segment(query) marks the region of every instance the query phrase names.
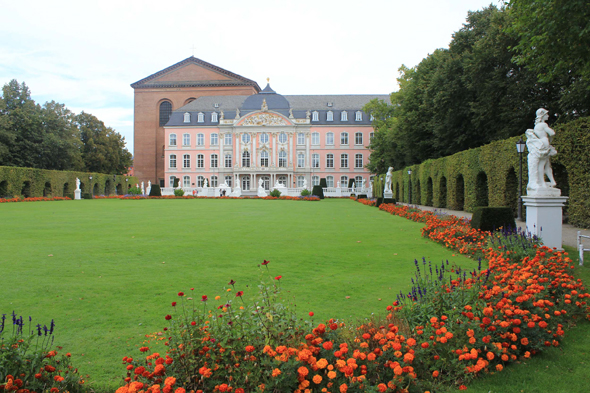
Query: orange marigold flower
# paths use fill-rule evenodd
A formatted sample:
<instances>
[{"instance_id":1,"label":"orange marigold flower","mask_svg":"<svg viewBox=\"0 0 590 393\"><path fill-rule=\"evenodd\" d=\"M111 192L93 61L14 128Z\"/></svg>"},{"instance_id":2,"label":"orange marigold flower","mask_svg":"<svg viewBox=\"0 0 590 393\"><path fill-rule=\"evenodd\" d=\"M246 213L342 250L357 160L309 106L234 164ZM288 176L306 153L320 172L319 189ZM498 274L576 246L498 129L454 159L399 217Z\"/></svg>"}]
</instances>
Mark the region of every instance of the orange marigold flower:
<instances>
[{"instance_id":1,"label":"orange marigold flower","mask_svg":"<svg viewBox=\"0 0 590 393\"><path fill-rule=\"evenodd\" d=\"M54 367L50 365L45 365L45 368L44 366L45 371L50 372L50 373L55 371L55 367Z\"/></svg>"},{"instance_id":2,"label":"orange marigold flower","mask_svg":"<svg viewBox=\"0 0 590 393\"><path fill-rule=\"evenodd\" d=\"M489 361L490 359L490 361L494 359L495 356L493 352L487 352L486 356Z\"/></svg>"},{"instance_id":3,"label":"orange marigold flower","mask_svg":"<svg viewBox=\"0 0 590 393\"><path fill-rule=\"evenodd\" d=\"M423 342L421 345L421 347L425 349L429 347L429 343L427 342Z\"/></svg>"},{"instance_id":4,"label":"orange marigold flower","mask_svg":"<svg viewBox=\"0 0 590 393\"><path fill-rule=\"evenodd\" d=\"M328 374L327 373L329 379L333 379L336 378L337 375L335 371L329 371Z\"/></svg>"},{"instance_id":5,"label":"orange marigold flower","mask_svg":"<svg viewBox=\"0 0 590 393\"><path fill-rule=\"evenodd\" d=\"M54 379L56 382L60 382L64 380L64 377L57 375L56 376L55 374Z\"/></svg>"},{"instance_id":6,"label":"orange marigold flower","mask_svg":"<svg viewBox=\"0 0 590 393\"><path fill-rule=\"evenodd\" d=\"M333 343L331 341L327 341L322 344L324 345L322 345L325 350L331 350L333 347Z\"/></svg>"},{"instance_id":7,"label":"orange marigold flower","mask_svg":"<svg viewBox=\"0 0 590 393\"><path fill-rule=\"evenodd\" d=\"M399 365L394 368L394 374L397 375L401 375L403 373L403 369Z\"/></svg>"},{"instance_id":8,"label":"orange marigold flower","mask_svg":"<svg viewBox=\"0 0 590 393\"><path fill-rule=\"evenodd\" d=\"M439 372L440 371L437 370L433 371L432 376L433 378L437 378L439 376Z\"/></svg>"},{"instance_id":9,"label":"orange marigold flower","mask_svg":"<svg viewBox=\"0 0 590 393\"><path fill-rule=\"evenodd\" d=\"M501 356L502 361L508 361L509 358L508 355L504 354Z\"/></svg>"},{"instance_id":10,"label":"orange marigold flower","mask_svg":"<svg viewBox=\"0 0 590 393\"><path fill-rule=\"evenodd\" d=\"M282 371L277 368L275 368L272 372L272 377L276 377L280 375Z\"/></svg>"},{"instance_id":11,"label":"orange marigold flower","mask_svg":"<svg viewBox=\"0 0 590 393\"><path fill-rule=\"evenodd\" d=\"M176 378L174 377L167 377L164 382L165 385L169 386L173 386L175 383L176 382Z\"/></svg>"},{"instance_id":12,"label":"orange marigold flower","mask_svg":"<svg viewBox=\"0 0 590 393\"><path fill-rule=\"evenodd\" d=\"M524 345L528 345L529 343L528 338L525 337L521 339L521 344Z\"/></svg>"},{"instance_id":13,"label":"orange marigold flower","mask_svg":"<svg viewBox=\"0 0 590 393\"><path fill-rule=\"evenodd\" d=\"M249 353L254 351L255 350L254 346L249 345L245 347L246 352L250 352Z\"/></svg>"},{"instance_id":14,"label":"orange marigold flower","mask_svg":"<svg viewBox=\"0 0 590 393\"><path fill-rule=\"evenodd\" d=\"M184 388L180 387L176 389L174 393L186 393L186 390Z\"/></svg>"},{"instance_id":15,"label":"orange marigold flower","mask_svg":"<svg viewBox=\"0 0 590 393\"><path fill-rule=\"evenodd\" d=\"M501 364L497 364L496 366L496 370L498 371L502 371L503 370L503 366Z\"/></svg>"},{"instance_id":16,"label":"orange marigold flower","mask_svg":"<svg viewBox=\"0 0 590 393\"><path fill-rule=\"evenodd\" d=\"M460 385L459 388L459 390L467 390L467 387L464 385Z\"/></svg>"},{"instance_id":17,"label":"orange marigold flower","mask_svg":"<svg viewBox=\"0 0 590 393\"><path fill-rule=\"evenodd\" d=\"M525 358L530 358L530 354L531 355L529 351L526 351L524 355Z\"/></svg>"},{"instance_id":18,"label":"orange marigold flower","mask_svg":"<svg viewBox=\"0 0 590 393\"><path fill-rule=\"evenodd\" d=\"M346 393L348 389L347 385L345 384L341 384L343 385L340 385L339 389L340 393Z\"/></svg>"},{"instance_id":19,"label":"orange marigold flower","mask_svg":"<svg viewBox=\"0 0 590 393\"><path fill-rule=\"evenodd\" d=\"M302 366L298 368L298 374L304 377L308 375L309 371L306 367Z\"/></svg>"},{"instance_id":20,"label":"orange marigold flower","mask_svg":"<svg viewBox=\"0 0 590 393\"><path fill-rule=\"evenodd\" d=\"M325 368L328 364L328 361L325 359L323 358L318 361L317 360L316 366L321 369Z\"/></svg>"},{"instance_id":21,"label":"orange marigold flower","mask_svg":"<svg viewBox=\"0 0 590 393\"><path fill-rule=\"evenodd\" d=\"M321 376L316 374L317 375L314 375L313 379L312 379L315 384L320 384L322 380L322 377Z\"/></svg>"},{"instance_id":22,"label":"orange marigold flower","mask_svg":"<svg viewBox=\"0 0 590 393\"><path fill-rule=\"evenodd\" d=\"M408 346L412 347L412 346L416 345L416 340L412 338L409 338L406 342Z\"/></svg>"},{"instance_id":23,"label":"orange marigold flower","mask_svg":"<svg viewBox=\"0 0 590 393\"><path fill-rule=\"evenodd\" d=\"M387 390L387 386L383 383L380 383L377 387L379 391L380 392L382 393L386 391Z\"/></svg>"}]
</instances>

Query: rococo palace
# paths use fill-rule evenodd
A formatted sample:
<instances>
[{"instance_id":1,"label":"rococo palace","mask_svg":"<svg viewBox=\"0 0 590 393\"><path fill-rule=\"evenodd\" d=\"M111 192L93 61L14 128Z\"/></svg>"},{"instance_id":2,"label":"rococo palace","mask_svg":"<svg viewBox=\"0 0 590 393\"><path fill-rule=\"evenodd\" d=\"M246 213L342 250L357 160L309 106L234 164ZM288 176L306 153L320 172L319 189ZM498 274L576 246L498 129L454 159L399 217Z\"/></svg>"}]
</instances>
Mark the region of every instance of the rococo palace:
<instances>
[{"instance_id":1,"label":"rococo palace","mask_svg":"<svg viewBox=\"0 0 590 393\"><path fill-rule=\"evenodd\" d=\"M164 188L173 187L175 177L186 192L198 193L205 187L240 187L243 195L255 195L258 187L270 190L276 185L290 189L300 189L319 184L321 178L326 178L328 188L347 188L351 178L358 185L368 183L371 175L365 167L369 156L368 147L373 134L370 117L361 108L372 99L388 100L388 95L281 95L274 91L268 83L262 91L256 82L195 58L191 57L130 85L135 89L134 138L134 171L139 180L158 184Z\"/></svg>"}]
</instances>

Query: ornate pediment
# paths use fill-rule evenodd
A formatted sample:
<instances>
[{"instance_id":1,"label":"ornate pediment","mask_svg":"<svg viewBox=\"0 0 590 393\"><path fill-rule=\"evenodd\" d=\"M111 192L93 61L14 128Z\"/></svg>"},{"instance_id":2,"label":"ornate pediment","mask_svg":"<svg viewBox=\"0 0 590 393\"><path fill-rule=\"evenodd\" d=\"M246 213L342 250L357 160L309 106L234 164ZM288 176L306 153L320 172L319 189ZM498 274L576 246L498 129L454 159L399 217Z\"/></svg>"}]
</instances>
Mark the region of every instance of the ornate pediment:
<instances>
[{"instance_id":1,"label":"ornate pediment","mask_svg":"<svg viewBox=\"0 0 590 393\"><path fill-rule=\"evenodd\" d=\"M275 126L290 125L283 117L270 113L257 113L247 117L241 125L244 126Z\"/></svg>"}]
</instances>

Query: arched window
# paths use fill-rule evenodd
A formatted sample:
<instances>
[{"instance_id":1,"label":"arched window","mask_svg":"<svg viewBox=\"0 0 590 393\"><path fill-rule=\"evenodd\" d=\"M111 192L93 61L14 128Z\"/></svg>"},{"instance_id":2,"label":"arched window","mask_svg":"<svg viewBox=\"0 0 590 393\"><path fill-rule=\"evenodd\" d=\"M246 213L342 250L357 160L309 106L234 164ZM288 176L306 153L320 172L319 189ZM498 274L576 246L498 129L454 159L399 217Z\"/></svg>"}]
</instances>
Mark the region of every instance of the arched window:
<instances>
[{"instance_id":1,"label":"arched window","mask_svg":"<svg viewBox=\"0 0 590 393\"><path fill-rule=\"evenodd\" d=\"M286 176L283 175L279 176L277 180L279 183L280 184L286 187L287 185L287 176Z\"/></svg>"},{"instance_id":2,"label":"arched window","mask_svg":"<svg viewBox=\"0 0 590 393\"><path fill-rule=\"evenodd\" d=\"M340 167L343 168L348 168L348 154L341 154L341 162Z\"/></svg>"},{"instance_id":3,"label":"arched window","mask_svg":"<svg viewBox=\"0 0 590 393\"><path fill-rule=\"evenodd\" d=\"M304 178L305 180L304 176L297 176L297 187L300 188L304 186Z\"/></svg>"},{"instance_id":4,"label":"arched window","mask_svg":"<svg viewBox=\"0 0 590 393\"><path fill-rule=\"evenodd\" d=\"M362 111L357 111L355 114L355 121L362 121Z\"/></svg>"},{"instance_id":5,"label":"arched window","mask_svg":"<svg viewBox=\"0 0 590 393\"><path fill-rule=\"evenodd\" d=\"M211 122L218 122L218 116L217 112L212 112L211 117Z\"/></svg>"},{"instance_id":6,"label":"arched window","mask_svg":"<svg viewBox=\"0 0 590 393\"><path fill-rule=\"evenodd\" d=\"M299 168L303 168L305 165L305 154L303 153L298 153L297 156L297 167Z\"/></svg>"},{"instance_id":7,"label":"arched window","mask_svg":"<svg viewBox=\"0 0 590 393\"><path fill-rule=\"evenodd\" d=\"M213 168L217 168L218 166L218 155L216 154L211 154L210 159L210 167Z\"/></svg>"},{"instance_id":8,"label":"arched window","mask_svg":"<svg viewBox=\"0 0 590 393\"><path fill-rule=\"evenodd\" d=\"M305 134L303 133L298 133L297 136L297 145L305 145Z\"/></svg>"},{"instance_id":9,"label":"arched window","mask_svg":"<svg viewBox=\"0 0 590 393\"><path fill-rule=\"evenodd\" d=\"M356 154L355 157L355 168L363 168L363 155L361 154Z\"/></svg>"},{"instance_id":10,"label":"arched window","mask_svg":"<svg viewBox=\"0 0 590 393\"><path fill-rule=\"evenodd\" d=\"M363 177L361 176L356 176L355 179L355 184L356 188L358 188L362 187L362 185Z\"/></svg>"},{"instance_id":11,"label":"arched window","mask_svg":"<svg viewBox=\"0 0 590 393\"><path fill-rule=\"evenodd\" d=\"M169 167L172 168L176 168L176 162L177 158L175 154L171 154L169 157Z\"/></svg>"},{"instance_id":12,"label":"arched window","mask_svg":"<svg viewBox=\"0 0 590 393\"><path fill-rule=\"evenodd\" d=\"M287 167L287 154L284 150L279 152L279 167Z\"/></svg>"},{"instance_id":13,"label":"arched window","mask_svg":"<svg viewBox=\"0 0 590 393\"><path fill-rule=\"evenodd\" d=\"M190 146L190 134L186 133L184 134L183 135L183 146Z\"/></svg>"},{"instance_id":14,"label":"arched window","mask_svg":"<svg viewBox=\"0 0 590 393\"><path fill-rule=\"evenodd\" d=\"M183 168L190 168L190 156L189 154L185 154L184 156L183 154Z\"/></svg>"},{"instance_id":15,"label":"arched window","mask_svg":"<svg viewBox=\"0 0 590 393\"><path fill-rule=\"evenodd\" d=\"M319 168L320 157L319 154L315 153L313 154L312 155L312 168Z\"/></svg>"},{"instance_id":16,"label":"arched window","mask_svg":"<svg viewBox=\"0 0 590 393\"><path fill-rule=\"evenodd\" d=\"M224 160L225 164L223 165L227 168L231 168L232 166L232 155L230 154L226 154Z\"/></svg>"},{"instance_id":17,"label":"arched window","mask_svg":"<svg viewBox=\"0 0 590 393\"><path fill-rule=\"evenodd\" d=\"M197 176L197 182L196 186L199 187L203 187L204 183L204 177L202 176Z\"/></svg>"},{"instance_id":18,"label":"arched window","mask_svg":"<svg viewBox=\"0 0 590 393\"><path fill-rule=\"evenodd\" d=\"M313 134L312 132L312 145L319 145L320 143L320 134L318 132L314 132Z\"/></svg>"},{"instance_id":19,"label":"arched window","mask_svg":"<svg viewBox=\"0 0 590 393\"><path fill-rule=\"evenodd\" d=\"M343 145L348 145L349 143L348 133L346 132L342 132L341 135L341 139L340 144Z\"/></svg>"},{"instance_id":20,"label":"arched window","mask_svg":"<svg viewBox=\"0 0 590 393\"><path fill-rule=\"evenodd\" d=\"M212 146L218 145L218 134L216 133L212 133L210 136L210 145L214 145Z\"/></svg>"},{"instance_id":21,"label":"arched window","mask_svg":"<svg viewBox=\"0 0 590 393\"><path fill-rule=\"evenodd\" d=\"M327 114L327 119L325 120L329 121L333 121L333 113L332 111L328 111Z\"/></svg>"},{"instance_id":22,"label":"arched window","mask_svg":"<svg viewBox=\"0 0 590 393\"><path fill-rule=\"evenodd\" d=\"M204 113L200 112L198 113L197 122L199 123L203 123L204 121Z\"/></svg>"},{"instance_id":23,"label":"arched window","mask_svg":"<svg viewBox=\"0 0 590 393\"><path fill-rule=\"evenodd\" d=\"M346 111L342 111L341 114L341 121L348 121L347 117L347 113Z\"/></svg>"},{"instance_id":24,"label":"arched window","mask_svg":"<svg viewBox=\"0 0 590 393\"><path fill-rule=\"evenodd\" d=\"M190 177L191 176L183 176L183 187L188 188L191 186Z\"/></svg>"},{"instance_id":25,"label":"arched window","mask_svg":"<svg viewBox=\"0 0 590 393\"><path fill-rule=\"evenodd\" d=\"M317 111L313 111L312 114L312 121L319 121L319 112Z\"/></svg>"},{"instance_id":26,"label":"arched window","mask_svg":"<svg viewBox=\"0 0 590 393\"><path fill-rule=\"evenodd\" d=\"M232 185L232 178L234 178L230 175L226 175L224 178L225 184L227 184L230 188Z\"/></svg>"},{"instance_id":27,"label":"arched window","mask_svg":"<svg viewBox=\"0 0 590 393\"><path fill-rule=\"evenodd\" d=\"M326 179L327 187L332 188L334 187L334 177L332 176L327 176Z\"/></svg>"},{"instance_id":28,"label":"arched window","mask_svg":"<svg viewBox=\"0 0 590 393\"><path fill-rule=\"evenodd\" d=\"M248 151L244 151L242 155L242 167L250 167L250 154Z\"/></svg>"},{"instance_id":29,"label":"arched window","mask_svg":"<svg viewBox=\"0 0 590 393\"><path fill-rule=\"evenodd\" d=\"M347 188L348 186L348 177L346 176L341 176L340 181L340 187L343 188Z\"/></svg>"},{"instance_id":30,"label":"arched window","mask_svg":"<svg viewBox=\"0 0 590 393\"><path fill-rule=\"evenodd\" d=\"M213 187L217 187L218 185L218 177L214 175L212 176L211 177L211 182L210 186Z\"/></svg>"},{"instance_id":31,"label":"arched window","mask_svg":"<svg viewBox=\"0 0 590 393\"><path fill-rule=\"evenodd\" d=\"M198 134L197 135L197 146L204 146L204 134L200 133Z\"/></svg>"},{"instance_id":32,"label":"arched window","mask_svg":"<svg viewBox=\"0 0 590 393\"><path fill-rule=\"evenodd\" d=\"M278 141L279 139L279 143L283 144L287 142L287 134L283 132L284 133L279 134Z\"/></svg>"},{"instance_id":33,"label":"arched window","mask_svg":"<svg viewBox=\"0 0 590 393\"><path fill-rule=\"evenodd\" d=\"M362 132L356 132L355 135L355 145L362 145L363 143L363 136Z\"/></svg>"},{"instance_id":34,"label":"arched window","mask_svg":"<svg viewBox=\"0 0 590 393\"><path fill-rule=\"evenodd\" d=\"M318 176L312 176L312 186L316 186L319 185L320 181L320 177Z\"/></svg>"},{"instance_id":35,"label":"arched window","mask_svg":"<svg viewBox=\"0 0 590 393\"><path fill-rule=\"evenodd\" d=\"M190 123L190 114L189 112L185 112L184 115L184 123Z\"/></svg>"},{"instance_id":36,"label":"arched window","mask_svg":"<svg viewBox=\"0 0 590 393\"><path fill-rule=\"evenodd\" d=\"M268 167L269 165L269 155L267 151L262 151L260 156L261 158L260 166L263 167Z\"/></svg>"},{"instance_id":37,"label":"arched window","mask_svg":"<svg viewBox=\"0 0 590 393\"><path fill-rule=\"evenodd\" d=\"M330 153L326 155L326 168L334 168L334 155L331 153Z\"/></svg>"},{"instance_id":38,"label":"arched window","mask_svg":"<svg viewBox=\"0 0 590 393\"><path fill-rule=\"evenodd\" d=\"M169 179L169 187L174 187L174 183L176 178L174 177L176 176L170 176ZM131 186L130 184L129 186Z\"/></svg>"},{"instance_id":39,"label":"arched window","mask_svg":"<svg viewBox=\"0 0 590 393\"><path fill-rule=\"evenodd\" d=\"M224 135L224 145L229 146L233 145L232 144L232 134L227 132Z\"/></svg>"},{"instance_id":40,"label":"arched window","mask_svg":"<svg viewBox=\"0 0 590 393\"><path fill-rule=\"evenodd\" d=\"M269 139L269 137L267 133L261 133L260 136L260 142L261 144L265 144L268 143Z\"/></svg>"},{"instance_id":41,"label":"arched window","mask_svg":"<svg viewBox=\"0 0 590 393\"><path fill-rule=\"evenodd\" d=\"M328 132L326 135L326 145L334 145L334 133L332 132Z\"/></svg>"},{"instance_id":42,"label":"arched window","mask_svg":"<svg viewBox=\"0 0 590 393\"><path fill-rule=\"evenodd\" d=\"M204 155L202 154L197 154L197 168L204 168Z\"/></svg>"},{"instance_id":43,"label":"arched window","mask_svg":"<svg viewBox=\"0 0 590 393\"><path fill-rule=\"evenodd\" d=\"M177 142L177 138L176 134L170 134L169 137L169 145L172 146L176 146Z\"/></svg>"},{"instance_id":44,"label":"arched window","mask_svg":"<svg viewBox=\"0 0 590 393\"><path fill-rule=\"evenodd\" d=\"M172 105L169 101L165 101L160 104L159 111L159 126L161 127L165 125L169 120L172 112Z\"/></svg>"}]
</instances>

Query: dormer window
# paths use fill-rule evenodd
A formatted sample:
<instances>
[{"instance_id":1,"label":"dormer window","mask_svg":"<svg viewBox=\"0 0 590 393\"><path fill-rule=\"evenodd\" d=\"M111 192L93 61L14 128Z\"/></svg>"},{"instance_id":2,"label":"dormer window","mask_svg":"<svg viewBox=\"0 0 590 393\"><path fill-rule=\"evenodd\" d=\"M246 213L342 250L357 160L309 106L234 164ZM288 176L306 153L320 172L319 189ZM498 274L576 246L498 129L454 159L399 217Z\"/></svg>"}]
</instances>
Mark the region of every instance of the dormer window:
<instances>
[{"instance_id":1,"label":"dormer window","mask_svg":"<svg viewBox=\"0 0 590 393\"><path fill-rule=\"evenodd\" d=\"M199 111L197 121L199 123L203 123L204 121L204 115L201 111L200 113Z\"/></svg>"},{"instance_id":2,"label":"dormer window","mask_svg":"<svg viewBox=\"0 0 590 393\"><path fill-rule=\"evenodd\" d=\"M333 121L333 113L332 111L328 111L327 114L326 122L327 121Z\"/></svg>"},{"instance_id":3,"label":"dormer window","mask_svg":"<svg viewBox=\"0 0 590 393\"><path fill-rule=\"evenodd\" d=\"M190 114L189 112L185 112L184 115L184 123L190 123Z\"/></svg>"},{"instance_id":4,"label":"dormer window","mask_svg":"<svg viewBox=\"0 0 590 393\"><path fill-rule=\"evenodd\" d=\"M215 108L218 108L219 106L218 102L217 104L216 102L214 105Z\"/></svg>"},{"instance_id":5,"label":"dormer window","mask_svg":"<svg viewBox=\"0 0 590 393\"><path fill-rule=\"evenodd\" d=\"M328 107L332 107L333 105L333 103L332 102L328 102L327 105Z\"/></svg>"},{"instance_id":6,"label":"dormer window","mask_svg":"<svg viewBox=\"0 0 590 393\"><path fill-rule=\"evenodd\" d=\"M319 112L317 111L313 111L312 114L312 121L319 121Z\"/></svg>"},{"instance_id":7,"label":"dormer window","mask_svg":"<svg viewBox=\"0 0 590 393\"><path fill-rule=\"evenodd\" d=\"M370 121L374 121L375 119L373 114L371 114L370 117Z\"/></svg>"},{"instance_id":8,"label":"dormer window","mask_svg":"<svg viewBox=\"0 0 590 393\"><path fill-rule=\"evenodd\" d=\"M346 111L342 111L341 114L341 121L348 121L347 114L347 112Z\"/></svg>"},{"instance_id":9,"label":"dormer window","mask_svg":"<svg viewBox=\"0 0 590 393\"><path fill-rule=\"evenodd\" d=\"M355 115L355 121L362 121L362 111L357 111Z\"/></svg>"},{"instance_id":10,"label":"dormer window","mask_svg":"<svg viewBox=\"0 0 590 393\"><path fill-rule=\"evenodd\" d=\"M211 117L211 122L218 122L218 116L217 112L212 112Z\"/></svg>"}]
</instances>

